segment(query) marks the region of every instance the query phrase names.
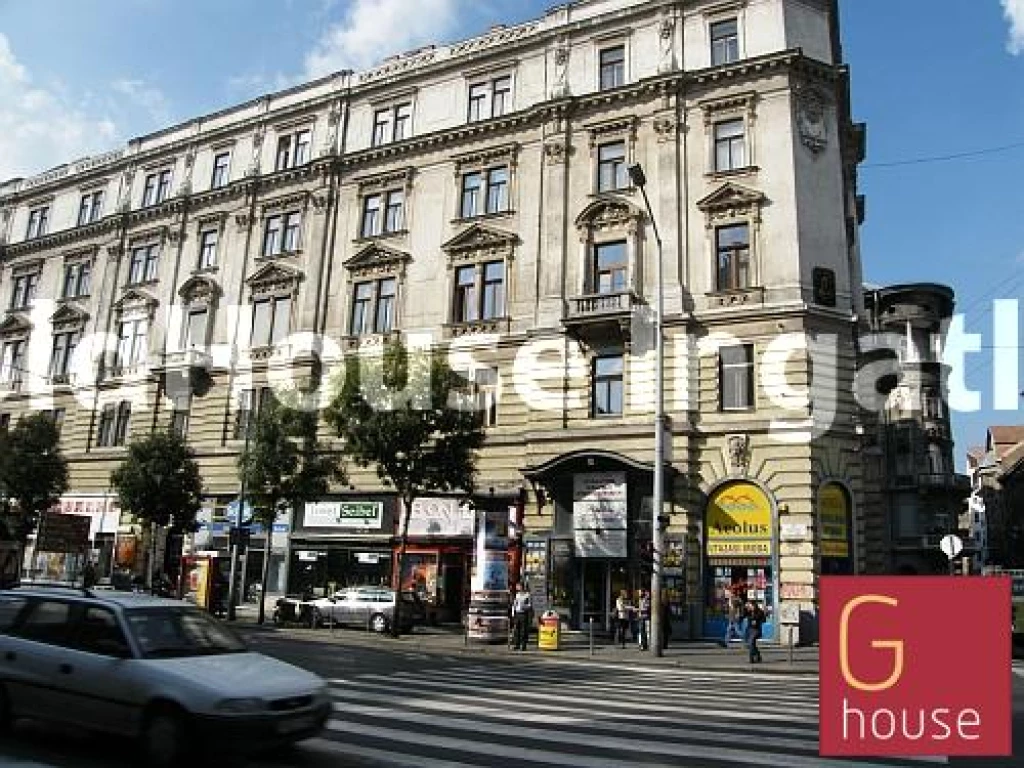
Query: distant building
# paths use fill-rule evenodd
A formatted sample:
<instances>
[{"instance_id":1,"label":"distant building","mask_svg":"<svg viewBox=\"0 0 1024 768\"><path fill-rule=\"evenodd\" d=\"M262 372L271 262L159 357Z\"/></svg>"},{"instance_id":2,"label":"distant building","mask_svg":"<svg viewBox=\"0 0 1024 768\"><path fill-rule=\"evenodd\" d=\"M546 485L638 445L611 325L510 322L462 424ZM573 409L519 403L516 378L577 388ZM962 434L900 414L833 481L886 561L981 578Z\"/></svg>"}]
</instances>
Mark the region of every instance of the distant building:
<instances>
[{"instance_id":1,"label":"distant building","mask_svg":"<svg viewBox=\"0 0 1024 768\"><path fill-rule=\"evenodd\" d=\"M1012 426L992 426L987 430L985 446L973 448L967 452L967 467L972 481L972 496L980 501L971 509L969 522L974 536L980 546L975 558L978 566L997 566L1005 568L1024 568L1024 535L1024 425Z\"/></svg>"}]
</instances>

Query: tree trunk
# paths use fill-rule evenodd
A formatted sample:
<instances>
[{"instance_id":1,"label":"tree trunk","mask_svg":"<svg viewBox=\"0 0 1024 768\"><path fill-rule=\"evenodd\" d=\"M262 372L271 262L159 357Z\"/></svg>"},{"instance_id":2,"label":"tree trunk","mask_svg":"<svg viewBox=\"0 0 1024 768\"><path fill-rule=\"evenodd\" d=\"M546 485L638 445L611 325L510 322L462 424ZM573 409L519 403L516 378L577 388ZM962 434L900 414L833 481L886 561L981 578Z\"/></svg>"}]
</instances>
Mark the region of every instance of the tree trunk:
<instances>
[{"instance_id":1,"label":"tree trunk","mask_svg":"<svg viewBox=\"0 0 1024 768\"><path fill-rule=\"evenodd\" d=\"M149 527L150 542L149 543L149 554L146 571L146 587L151 593L153 588L153 576L157 545L157 524L151 523Z\"/></svg>"},{"instance_id":2,"label":"tree trunk","mask_svg":"<svg viewBox=\"0 0 1024 768\"><path fill-rule=\"evenodd\" d=\"M400 636L400 619L402 603L402 580L406 558L408 539L408 531L411 518L412 497L408 499L403 498L402 502L405 508L405 515L400 536L400 546L397 567L397 574L394 580L396 585L395 593L396 597L394 614L392 622L392 636L396 638Z\"/></svg>"},{"instance_id":3,"label":"tree trunk","mask_svg":"<svg viewBox=\"0 0 1024 768\"><path fill-rule=\"evenodd\" d=\"M265 542L260 589L257 619L257 624L262 625L265 621L265 602L267 591L270 561L272 546L273 524L276 519L276 514L277 504L275 501L271 508L273 511L270 517L269 521L264 520L265 536ZM244 584L244 574L242 580Z\"/></svg>"}]
</instances>

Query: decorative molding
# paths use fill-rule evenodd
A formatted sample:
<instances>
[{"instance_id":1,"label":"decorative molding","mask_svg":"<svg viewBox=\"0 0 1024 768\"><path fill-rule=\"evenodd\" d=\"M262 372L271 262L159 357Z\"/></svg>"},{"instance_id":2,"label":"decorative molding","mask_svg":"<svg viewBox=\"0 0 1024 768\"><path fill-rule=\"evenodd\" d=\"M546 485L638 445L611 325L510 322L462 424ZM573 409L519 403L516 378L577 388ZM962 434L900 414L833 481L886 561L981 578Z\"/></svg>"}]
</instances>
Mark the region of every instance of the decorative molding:
<instances>
[{"instance_id":1,"label":"decorative molding","mask_svg":"<svg viewBox=\"0 0 1024 768\"><path fill-rule=\"evenodd\" d=\"M544 143L544 153L549 163L557 165L565 162L570 151L570 146L562 142Z\"/></svg>"},{"instance_id":2,"label":"decorative molding","mask_svg":"<svg viewBox=\"0 0 1024 768\"><path fill-rule=\"evenodd\" d=\"M267 263L244 281L249 285L252 297L275 293L292 292L297 288L303 276L300 272L275 263Z\"/></svg>"},{"instance_id":3,"label":"decorative molding","mask_svg":"<svg viewBox=\"0 0 1024 768\"><path fill-rule=\"evenodd\" d=\"M44 265L44 260L39 258L20 262L12 263L10 266L12 278L23 275L40 273Z\"/></svg>"},{"instance_id":4,"label":"decorative molding","mask_svg":"<svg viewBox=\"0 0 1024 768\"><path fill-rule=\"evenodd\" d=\"M262 204L261 209L264 219L268 213L279 211L289 208L299 207L304 209L308 206L311 193L307 191L300 192L270 200Z\"/></svg>"},{"instance_id":5,"label":"decorative molding","mask_svg":"<svg viewBox=\"0 0 1024 768\"><path fill-rule=\"evenodd\" d=\"M652 126L657 138L657 143L664 143L675 140L683 125L675 114L656 117L653 122Z\"/></svg>"},{"instance_id":6,"label":"decorative molding","mask_svg":"<svg viewBox=\"0 0 1024 768\"><path fill-rule=\"evenodd\" d=\"M636 223L644 218L643 210L623 200L598 197L585 207L577 217L574 225L582 232L593 230L599 230L635 227Z\"/></svg>"},{"instance_id":7,"label":"decorative molding","mask_svg":"<svg viewBox=\"0 0 1024 768\"><path fill-rule=\"evenodd\" d=\"M466 171L479 169L497 162L506 162L511 166L515 166L520 148L519 143L510 143L486 148L469 153L454 155L452 159L455 165L456 174L460 175Z\"/></svg>"},{"instance_id":8,"label":"decorative molding","mask_svg":"<svg viewBox=\"0 0 1024 768\"><path fill-rule=\"evenodd\" d=\"M826 107L828 103L828 97L818 88L807 86L798 86L794 91L795 118L801 142L812 154L817 155L828 147L828 136L826 120Z\"/></svg>"},{"instance_id":9,"label":"decorative molding","mask_svg":"<svg viewBox=\"0 0 1024 768\"><path fill-rule=\"evenodd\" d=\"M255 221L254 217L247 213L243 213L241 214L235 214L235 222L238 230L243 231L249 228Z\"/></svg>"},{"instance_id":10,"label":"decorative molding","mask_svg":"<svg viewBox=\"0 0 1024 768\"><path fill-rule=\"evenodd\" d=\"M377 191L401 187L406 189L410 188L416 171L412 166L385 173L362 177L355 179L360 195Z\"/></svg>"},{"instance_id":11,"label":"decorative molding","mask_svg":"<svg viewBox=\"0 0 1024 768\"><path fill-rule=\"evenodd\" d=\"M363 277L380 274L390 274L402 270L406 264L413 259L409 254L384 247L376 243L372 243L358 252L344 263L352 277Z\"/></svg>"},{"instance_id":12,"label":"decorative molding","mask_svg":"<svg viewBox=\"0 0 1024 768\"><path fill-rule=\"evenodd\" d=\"M186 280L179 289L178 294L186 305L213 305L222 294L222 290L218 284L209 277L201 276L194 276Z\"/></svg>"},{"instance_id":13,"label":"decorative molding","mask_svg":"<svg viewBox=\"0 0 1024 768\"><path fill-rule=\"evenodd\" d=\"M124 294L114 305L122 320L141 318L152 319L159 302L153 295L137 288L129 288Z\"/></svg>"},{"instance_id":14,"label":"decorative molding","mask_svg":"<svg viewBox=\"0 0 1024 768\"><path fill-rule=\"evenodd\" d=\"M7 340L12 339L27 338L31 333L33 326L27 317L20 313L15 312L9 314L5 320L0 324L0 338Z\"/></svg>"},{"instance_id":15,"label":"decorative molding","mask_svg":"<svg viewBox=\"0 0 1024 768\"><path fill-rule=\"evenodd\" d=\"M697 206L708 215L709 220L725 218L734 218L754 214L759 218L761 208L767 199L762 193L734 183L729 182L697 202Z\"/></svg>"},{"instance_id":16,"label":"decorative molding","mask_svg":"<svg viewBox=\"0 0 1024 768\"><path fill-rule=\"evenodd\" d=\"M743 434L729 434L726 439L729 473L734 474L744 475L748 472L750 461L750 440L749 435Z\"/></svg>"},{"instance_id":17,"label":"decorative molding","mask_svg":"<svg viewBox=\"0 0 1024 768\"><path fill-rule=\"evenodd\" d=\"M756 107L759 97L755 90L722 97L703 100L697 103L703 113L705 127L711 127L715 122L732 117L743 117L753 124L756 118Z\"/></svg>"},{"instance_id":18,"label":"decorative molding","mask_svg":"<svg viewBox=\"0 0 1024 768\"><path fill-rule=\"evenodd\" d=\"M506 232L479 224L475 224L441 245L441 250L447 253L452 260L470 257L488 258L499 256L503 258L511 257L514 247L522 241L516 234Z\"/></svg>"},{"instance_id":19,"label":"decorative molding","mask_svg":"<svg viewBox=\"0 0 1024 768\"><path fill-rule=\"evenodd\" d=\"M588 124L584 126L589 132L589 147L593 151L599 144L618 139L634 144L636 140L636 132L639 119L634 115L627 118Z\"/></svg>"},{"instance_id":20,"label":"decorative molding","mask_svg":"<svg viewBox=\"0 0 1024 768\"><path fill-rule=\"evenodd\" d=\"M54 333L81 330L84 328L89 319L89 314L75 305L68 303L64 303L57 310L50 318L50 322Z\"/></svg>"}]
</instances>

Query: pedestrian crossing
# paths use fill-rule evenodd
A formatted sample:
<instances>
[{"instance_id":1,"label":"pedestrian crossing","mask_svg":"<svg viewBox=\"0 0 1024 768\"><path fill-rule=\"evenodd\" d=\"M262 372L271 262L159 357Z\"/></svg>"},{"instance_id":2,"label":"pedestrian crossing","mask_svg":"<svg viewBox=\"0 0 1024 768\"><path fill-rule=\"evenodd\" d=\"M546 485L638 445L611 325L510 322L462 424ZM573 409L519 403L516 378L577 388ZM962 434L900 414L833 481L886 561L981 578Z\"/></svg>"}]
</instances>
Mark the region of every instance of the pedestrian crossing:
<instances>
[{"instance_id":1,"label":"pedestrian crossing","mask_svg":"<svg viewBox=\"0 0 1024 768\"><path fill-rule=\"evenodd\" d=\"M945 759L850 761L818 757L817 676L684 671L675 667L633 667L518 660L508 663L438 665L436 659L417 670L357 673L331 681L334 712L324 736L303 743L286 762L259 761L258 768L325 763L329 756L348 765L462 768L472 766L566 766L570 768L620 768L624 765L663 766L791 766L795 768L836 768L849 765L894 766L941 762Z\"/></svg>"}]
</instances>

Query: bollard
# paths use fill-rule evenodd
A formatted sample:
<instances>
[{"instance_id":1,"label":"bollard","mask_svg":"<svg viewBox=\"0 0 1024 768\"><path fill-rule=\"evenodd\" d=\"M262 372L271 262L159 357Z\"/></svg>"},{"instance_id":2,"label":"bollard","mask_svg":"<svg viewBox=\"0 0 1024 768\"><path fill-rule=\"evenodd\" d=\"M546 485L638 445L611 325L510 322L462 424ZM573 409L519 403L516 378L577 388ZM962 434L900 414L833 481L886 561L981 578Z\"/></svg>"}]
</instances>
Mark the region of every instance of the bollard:
<instances>
[{"instance_id":1,"label":"bollard","mask_svg":"<svg viewBox=\"0 0 1024 768\"><path fill-rule=\"evenodd\" d=\"M592 615L589 620L589 645L590 657L594 656L594 619Z\"/></svg>"},{"instance_id":2,"label":"bollard","mask_svg":"<svg viewBox=\"0 0 1024 768\"><path fill-rule=\"evenodd\" d=\"M792 666L794 661L793 652L794 647L793 638L793 629L794 628L790 627L789 636L789 665Z\"/></svg>"}]
</instances>

